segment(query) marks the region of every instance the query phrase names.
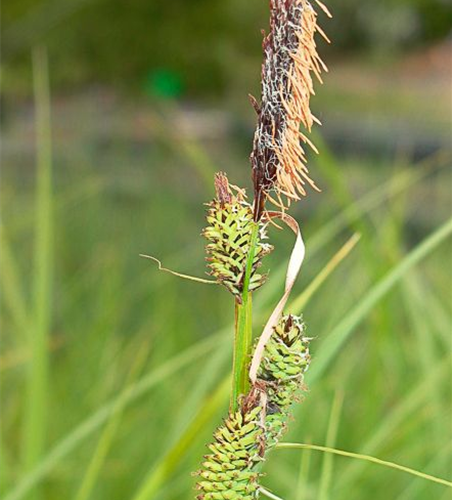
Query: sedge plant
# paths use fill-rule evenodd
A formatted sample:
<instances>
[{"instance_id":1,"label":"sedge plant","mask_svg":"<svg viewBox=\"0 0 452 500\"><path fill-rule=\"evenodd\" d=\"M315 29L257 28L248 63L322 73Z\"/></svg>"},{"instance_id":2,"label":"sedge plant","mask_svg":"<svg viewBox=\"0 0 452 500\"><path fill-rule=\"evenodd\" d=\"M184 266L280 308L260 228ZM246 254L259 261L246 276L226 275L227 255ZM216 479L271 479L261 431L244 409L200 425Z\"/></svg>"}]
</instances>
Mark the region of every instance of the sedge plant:
<instances>
[{"instance_id":1,"label":"sedge plant","mask_svg":"<svg viewBox=\"0 0 452 500\"><path fill-rule=\"evenodd\" d=\"M291 204L307 194L308 187L318 190L308 171L305 144L317 151L307 135L314 124L319 122L310 110L310 98L314 91L314 79L321 81L321 72L327 69L317 51L315 38L317 33L326 37L318 25L316 11L307 0L270 0L270 30L263 42L264 61L262 68L261 99L250 98L258 118L251 159L254 198L248 202L245 190L229 183L226 173L218 173L215 178L216 197L207 207L207 227L203 233L208 242L206 249L210 275L233 295L235 306L235 329L233 343L233 371L229 413L215 433L201 467L195 474L197 479L198 500L256 500L264 490L260 484L261 470L267 454L278 442L287 425L293 403L300 399L304 375L310 364L309 345L302 317L283 312L286 302L304 257L304 246L298 224L287 212ZM267 241L268 225L273 223L278 218L292 229L297 237L287 271L285 292L269 319L259 339L253 342L252 322L253 294L266 282L266 274L260 272L263 258L274 249ZM317 1L323 11L329 14L325 6ZM271 210L270 203L277 207Z\"/></svg>"}]
</instances>

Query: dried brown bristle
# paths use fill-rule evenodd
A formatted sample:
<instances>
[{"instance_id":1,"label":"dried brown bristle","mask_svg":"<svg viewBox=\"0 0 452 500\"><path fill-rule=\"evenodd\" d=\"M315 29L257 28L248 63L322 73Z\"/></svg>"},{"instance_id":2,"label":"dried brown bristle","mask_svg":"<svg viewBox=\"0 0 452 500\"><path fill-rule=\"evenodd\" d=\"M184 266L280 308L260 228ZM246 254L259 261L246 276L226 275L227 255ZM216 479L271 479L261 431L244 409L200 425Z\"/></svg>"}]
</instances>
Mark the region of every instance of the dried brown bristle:
<instances>
[{"instance_id":1,"label":"dried brown bristle","mask_svg":"<svg viewBox=\"0 0 452 500\"><path fill-rule=\"evenodd\" d=\"M313 73L321 83L321 72L328 70L318 54L314 37L317 32L326 37L317 24L317 15L312 6L307 0L271 0L270 32L263 40L264 60L262 71L262 103L254 106L258 113L258 120L251 157L255 197L255 220L259 219L264 208L265 199L268 198L280 208L286 208L281 196L286 196L288 201L297 200L306 193L306 183L318 191L317 187L309 175L302 143L307 144L316 151L315 146L304 133L300 131L300 123L309 133L314 123L320 123L312 114L310 108L310 96L314 94ZM324 12L328 12L325 6L317 2ZM275 192L275 199L268 197L271 191Z\"/></svg>"},{"instance_id":2,"label":"dried brown bristle","mask_svg":"<svg viewBox=\"0 0 452 500\"><path fill-rule=\"evenodd\" d=\"M220 203L222 207L227 203L231 203L232 199L232 194L229 186L229 182L227 177L224 173L220 172L215 174L215 178L214 182L216 197Z\"/></svg>"}]
</instances>

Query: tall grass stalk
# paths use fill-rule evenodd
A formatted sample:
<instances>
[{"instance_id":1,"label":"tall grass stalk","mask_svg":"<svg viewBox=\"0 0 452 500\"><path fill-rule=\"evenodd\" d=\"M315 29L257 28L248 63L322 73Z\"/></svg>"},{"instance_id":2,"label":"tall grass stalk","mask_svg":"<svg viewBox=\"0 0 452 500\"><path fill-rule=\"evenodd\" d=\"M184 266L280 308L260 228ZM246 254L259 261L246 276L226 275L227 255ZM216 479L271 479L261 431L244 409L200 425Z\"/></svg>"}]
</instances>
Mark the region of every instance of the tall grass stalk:
<instances>
[{"instance_id":1,"label":"tall grass stalk","mask_svg":"<svg viewBox=\"0 0 452 500\"><path fill-rule=\"evenodd\" d=\"M172 475L175 469L191 445L195 442L203 428L209 423L217 412L221 404L225 401L230 390L231 381L228 375L218 386L214 392L208 397L200 408L198 413L177 442L173 446L155 465L138 489L137 493L132 498L132 500L148 500L153 498L162 486Z\"/></svg>"},{"instance_id":2,"label":"tall grass stalk","mask_svg":"<svg viewBox=\"0 0 452 500\"><path fill-rule=\"evenodd\" d=\"M33 304L32 322L29 328L29 343L31 356L27 379L26 409L24 426L23 461L25 469L29 470L38 463L45 447L48 421L47 411L49 386L48 381L49 362L48 349L51 325L53 244L52 187L52 154L50 108L49 74L46 48L39 47L33 50L33 72L36 113L37 156L36 220Z\"/></svg>"},{"instance_id":3,"label":"tall grass stalk","mask_svg":"<svg viewBox=\"0 0 452 500\"><path fill-rule=\"evenodd\" d=\"M400 401L377 427L373 428L368 438L361 446L362 452L368 455L376 454L379 450L385 446L392 435L399 429L401 429L405 421L412 415L419 411L425 403L430 397L431 387L439 382L449 368L452 359L449 354L435 366L424 380L416 381L410 392ZM350 464L337 481L336 486L338 490L345 485L354 483L363 471L365 464L359 461Z\"/></svg>"},{"instance_id":4,"label":"tall grass stalk","mask_svg":"<svg viewBox=\"0 0 452 500\"><path fill-rule=\"evenodd\" d=\"M101 407L69 433L44 456L35 467L23 476L16 484L13 489L6 493L2 500L17 500L25 498L58 464L100 428L108 422L116 412L120 411L160 384L168 377L176 373L184 367L208 354L219 342L227 340L222 332L205 340L201 341L175 356L150 372L130 387L126 387L118 396Z\"/></svg>"},{"instance_id":5,"label":"tall grass stalk","mask_svg":"<svg viewBox=\"0 0 452 500\"><path fill-rule=\"evenodd\" d=\"M428 462L423 468L423 470L438 470L438 466L442 466L446 470L450 470L450 460L452 449L452 443L448 443L447 445L442 447L442 448L433 459ZM429 484L424 481L412 481L408 486L395 500L411 500L414 498L421 498L420 494L425 488Z\"/></svg>"},{"instance_id":6,"label":"tall grass stalk","mask_svg":"<svg viewBox=\"0 0 452 500\"><path fill-rule=\"evenodd\" d=\"M344 399L344 392L337 391L334 398L331 410L325 442L327 447L334 448L338 433L341 412ZM332 497L330 494L330 488L332 483L333 473L333 454L325 454L323 459L322 470L319 485L318 500L327 500Z\"/></svg>"},{"instance_id":7,"label":"tall grass stalk","mask_svg":"<svg viewBox=\"0 0 452 500\"><path fill-rule=\"evenodd\" d=\"M109 451L113 443L114 438L118 430L126 401L133 387L132 381L142 369L149 352L149 345L144 345L137 349L138 353L127 378L127 389L123 391L118 399L107 424L103 431L81 483L80 487L75 497L75 500L89 500L92 496L92 494L97 482Z\"/></svg>"},{"instance_id":8,"label":"tall grass stalk","mask_svg":"<svg viewBox=\"0 0 452 500\"><path fill-rule=\"evenodd\" d=\"M311 457L312 455L311 450L307 449L301 456L298 474L296 485L295 494L295 500L307 500L309 497L308 491L309 479L309 475L311 463Z\"/></svg>"},{"instance_id":9,"label":"tall grass stalk","mask_svg":"<svg viewBox=\"0 0 452 500\"><path fill-rule=\"evenodd\" d=\"M377 302L386 295L399 280L414 266L426 257L452 234L452 217L436 230L413 250L395 267L389 272L367 293L341 322L336 327L328 336L328 342L324 347L322 354L322 358L315 363L308 374L308 378L311 382L319 378L358 323L363 319Z\"/></svg>"}]
</instances>

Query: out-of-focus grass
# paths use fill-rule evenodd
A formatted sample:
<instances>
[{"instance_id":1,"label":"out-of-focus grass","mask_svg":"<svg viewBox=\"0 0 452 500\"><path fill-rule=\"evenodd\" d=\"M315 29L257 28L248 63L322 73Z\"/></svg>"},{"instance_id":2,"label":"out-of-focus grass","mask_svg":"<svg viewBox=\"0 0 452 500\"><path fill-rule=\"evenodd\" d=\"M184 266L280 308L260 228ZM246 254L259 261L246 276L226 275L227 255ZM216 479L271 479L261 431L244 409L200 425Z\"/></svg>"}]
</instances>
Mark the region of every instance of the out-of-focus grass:
<instances>
[{"instance_id":1,"label":"out-of-focus grass","mask_svg":"<svg viewBox=\"0 0 452 500\"><path fill-rule=\"evenodd\" d=\"M37 48L33 53L33 65L36 111L37 155L36 204L36 217L34 225L35 233L33 285L33 293L31 301L31 311L28 317L28 323L26 343L31 355L27 368L27 388L25 402L26 406L23 415L23 439L22 462L26 472L38 464L46 444L48 414L47 400L49 391L49 340L51 332L53 251L52 169L52 151L50 113L50 96L47 54L44 48ZM38 491L32 497L40 498Z\"/></svg>"},{"instance_id":2,"label":"out-of-focus grass","mask_svg":"<svg viewBox=\"0 0 452 500\"><path fill-rule=\"evenodd\" d=\"M147 251L163 259L165 265L198 275L204 273L203 242L198 235L204 223L202 203L211 197L206 181L208 169L215 165L207 149L172 135L163 148L158 142L145 150L111 142L108 156L101 150L63 158L56 152L54 164L54 245L50 272L54 275L52 295L39 296L53 316L45 355L50 364L44 407L46 418L45 448L30 461L23 458L20 446L27 428L29 370L39 352L28 330L35 312L32 286L34 218L34 183L25 168L6 162L1 190L4 219L1 268L2 300L1 390L2 394L1 495L9 500L30 497L38 484L44 499L185 499L191 497L191 472L198 467L206 444L228 404L220 385L230 370L230 328L233 304L226 292L164 275L137 254ZM449 475L450 446L448 375L450 364L450 268L446 264L452 245L444 225L450 196L444 187L451 180L446 161L440 157L419 165L368 159L335 159L323 145L323 154L312 162L311 171L321 177L323 193L298 206L295 214L301 223L309 254L293 295L294 303L354 231L362 233L359 245L310 298L304 312L312 342L313 360L308 398L298 410L288 440L321 444L335 441L339 448L379 456L444 478ZM309 476L304 462L301 475L298 455L274 451L266 466L266 485L286 499L328 498L353 500L367 497L425 499L442 497L445 488L365 463L310 454ZM276 249L269 259L270 281L256 297L256 333L281 292L285 261L291 245L290 236L271 230ZM240 151L233 142L221 145L221 168L227 169L234 183L248 182L249 172L245 154L241 165L235 164ZM328 419L337 390L343 395L342 414ZM135 382L130 381L137 365L142 365Z\"/></svg>"},{"instance_id":3,"label":"out-of-focus grass","mask_svg":"<svg viewBox=\"0 0 452 500\"><path fill-rule=\"evenodd\" d=\"M326 445L334 448L337 437L338 430L340 422L340 417L343 401L343 394L341 389L338 389L333 400L325 441ZM319 481L319 485L318 496L319 500L327 500L329 497L329 492L331 488L332 482L333 467L334 467L333 461L334 457L332 455L324 454L321 475Z\"/></svg>"}]
</instances>

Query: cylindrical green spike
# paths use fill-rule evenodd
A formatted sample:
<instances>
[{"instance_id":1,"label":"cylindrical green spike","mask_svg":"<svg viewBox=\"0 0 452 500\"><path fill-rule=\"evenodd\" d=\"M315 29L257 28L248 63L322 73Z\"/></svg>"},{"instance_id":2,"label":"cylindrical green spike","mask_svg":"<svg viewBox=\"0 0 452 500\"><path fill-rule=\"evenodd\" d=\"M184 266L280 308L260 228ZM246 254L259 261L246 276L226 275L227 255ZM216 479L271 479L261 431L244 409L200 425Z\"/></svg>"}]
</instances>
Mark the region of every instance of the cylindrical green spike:
<instances>
[{"instance_id":1,"label":"cylindrical green spike","mask_svg":"<svg viewBox=\"0 0 452 500\"><path fill-rule=\"evenodd\" d=\"M203 469L196 473L201 479L195 487L201 493L197 496L197 500L256 500L259 496L259 487L258 480L260 475L257 469L262 459L259 454L259 443L263 438L264 431L260 423L261 407L256 407L251 410L241 411L231 414L217 430L214 435L215 442L208 447L212 453L206 456L203 465Z\"/></svg>"},{"instance_id":2,"label":"cylindrical green spike","mask_svg":"<svg viewBox=\"0 0 452 500\"><path fill-rule=\"evenodd\" d=\"M297 400L297 396L303 386L304 375L308 368L310 363L308 340L304 335L305 326L300 317L288 315L281 318L265 348L261 364L258 371L258 381L265 389L267 400L266 416L265 421L266 430L267 450L275 444L284 432L292 403Z\"/></svg>"},{"instance_id":3,"label":"cylindrical green spike","mask_svg":"<svg viewBox=\"0 0 452 500\"><path fill-rule=\"evenodd\" d=\"M228 180L224 174L217 174L215 181L217 198L208 204L207 218L208 226L204 229L203 234L209 242L206 247L209 265L210 273L233 294L238 298L242 295L246 263L251 247L252 234L254 225L252 206L245 201L243 193L233 194L229 186ZM266 224L261 222L259 226L258 242L255 248L255 255L252 266L249 289L256 290L265 282L266 275L261 275L257 271L261 264L262 258L272 250L272 246L262 242L267 238L266 231Z\"/></svg>"},{"instance_id":4,"label":"cylindrical green spike","mask_svg":"<svg viewBox=\"0 0 452 500\"><path fill-rule=\"evenodd\" d=\"M258 374L258 379L256 385L242 402L240 410L230 415L214 434L215 442L208 446L212 454L207 455L202 469L196 473L201 479L195 487L202 492L196 499L200 500L227 500L231 499L254 500L259 498L259 486L260 470L266 454L278 441L285 430L292 405L303 386L304 374L308 368L310 360L308 340L304 335L305 329L304 324L299 317L288 315L281 318L265 348Z\"/></svg>"}]
</instances>

